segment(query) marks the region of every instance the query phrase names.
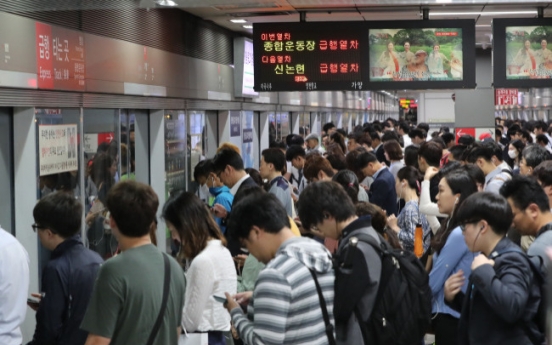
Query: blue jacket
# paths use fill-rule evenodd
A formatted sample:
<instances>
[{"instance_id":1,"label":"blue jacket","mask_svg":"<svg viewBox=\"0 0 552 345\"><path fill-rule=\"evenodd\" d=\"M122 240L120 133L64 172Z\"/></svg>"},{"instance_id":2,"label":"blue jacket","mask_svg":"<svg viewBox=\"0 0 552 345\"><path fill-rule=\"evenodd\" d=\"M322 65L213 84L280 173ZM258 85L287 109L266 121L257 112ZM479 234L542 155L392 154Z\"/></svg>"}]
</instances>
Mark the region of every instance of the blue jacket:
<instances>
[{"instance_id":1,"label":"blue jacket","mask_svg":"<svg viewBox=\"0 0 552 345\"><path fill-rule=\"evenodd\" d=\"M530 332L544 344L544 337L538 330L535 324L530 321L536 315L540 300L540 290L534 281L533 272L524 253L519 252L515 253L509 252L496 257L496 254L517 246L507 238L503 238L496 246L491 255L491 259L495 261L494 267L490 265L483 265L471 272L468 289L464 295L461 291L450 304L453 308L462 311L459 324L459 345L528 345L532 344L526 332Z\"/></svg>"},{"instance_id":2,"label":"blue jacket","mask_svg":"<svg viewBox=\"0 0 552 345\"><path fill-rule=\"evenodd\" d=\"M88 333L79 329L88 305L99 268L103 260L98 254L84 247L81 238L77 235L59 244L51 254L51 258L44 269L42 276L42 298L36 316L36 327L33 339L28 345L83 345L87 339Z\"/></svg>"},{"instance_id":3,"label":"blue jacket","mask_svg":"<svg viewBox=\"0 0 552 345\"><path fill-rule=\"evenodd\" d=\"M214 204L219 204L223 206L229 214L231 210L234 197L230 192L230 189L226 186L222 186L220 187L213 187L209 188L209 193L215 196ZM226 232L226 226L222 225L222 219L218 217L215 217L215 220L219 226L223 234Z\"/></svg>"},{"instance_id":4,"label":"blue jacket","mask_svg":"<svg viewBox=\"0 0 552 345\"><path fill-rule=\"evenodd\" d=\"M370 202L379 206L387 212L387 216L392 214L397 215L397 198L395 186L395 179L391 172L387 168L383 168L385 169L381 170L370 186L370 191L369 198Z\"/></svg>"}]
</instances>

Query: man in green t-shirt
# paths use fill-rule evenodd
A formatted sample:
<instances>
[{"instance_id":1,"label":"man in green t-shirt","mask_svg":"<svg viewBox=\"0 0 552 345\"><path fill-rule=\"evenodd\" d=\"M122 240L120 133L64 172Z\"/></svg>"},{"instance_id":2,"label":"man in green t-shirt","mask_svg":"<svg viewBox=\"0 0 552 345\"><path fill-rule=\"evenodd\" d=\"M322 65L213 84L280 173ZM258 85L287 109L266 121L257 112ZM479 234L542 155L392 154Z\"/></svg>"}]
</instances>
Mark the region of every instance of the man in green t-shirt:
<instances>
[{"instance_id":1,"label":"man in green t-shirt","mask_svg":"<svg viewBox=\"0 0 552 345\"><path fill-rule=\"evenodd\" d=\"M122 253L103 264L100 270L88 308L80 328L90 333L85 345L145 345L151 333L161 308L163 295L164 273L164 262L163 255L151 242L149 234L150 227L154 221L159 202L157 196L151 187L134 181L125 181L117 184L110 191L107 198L107 207L110 213L110 222L111 228L119 243ZM184 272L178 263L171 257L170 262L171 279L167 306L161 326L153 344L158 345L173 345L178 343L185 291L185 283Z\"/></svg>"}]
</instances>

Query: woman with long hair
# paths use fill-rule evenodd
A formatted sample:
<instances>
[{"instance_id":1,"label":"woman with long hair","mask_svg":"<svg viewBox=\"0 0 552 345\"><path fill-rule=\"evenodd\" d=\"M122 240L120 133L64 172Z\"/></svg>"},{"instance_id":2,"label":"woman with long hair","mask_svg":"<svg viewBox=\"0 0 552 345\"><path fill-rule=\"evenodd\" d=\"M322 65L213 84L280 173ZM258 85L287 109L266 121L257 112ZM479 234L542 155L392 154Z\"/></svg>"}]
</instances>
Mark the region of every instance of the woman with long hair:
<instances>
[{"instance_id":1,"label":"woman with long hair","mask_svg":"<svg viewBox=\"0 0 552 345\"><path fill-rule=\"evenodd\" d=\"M225 338L230 338L230 317L221 303L215 300L213 296L223 297L225 292L235 295L237 288L237 277L232 257L229 250L225 247L226 241L218 226L211 215L207 206L194 194L184 191L168 200L163 209L163 216L174 240L180 242L181 247L177 256L181 263L187 262L186 279L185 305L182 314L182 327L187 332L208 332L210 345L222 345L227 344Z\"/></svg>"},{"instance_id":2,"label":"woman with long hair","mask_svg":"<svg viewBox=\"0 0 552 345\"><path fill-rule=\"evenodd\" d=\"M397 233L402 245L403 249L413 252L414 250L415 233L417 224L421 224L423 232L423 249L424 253L429 247L431 238L431 227L425 215L420 213L418 204L421 190L420 182L422 177L419 171L412 167L404 167L397 172L395 189L399 198L405 201L405 205L396 218L394 215L388 216L387 223L390 228Z\"/></svg>"},{"instance_id":3,"label":"woman with long hair","mask_svg":"<svg viewBox=\"0 0 552 345\"><path fill-rule=\"evenodd\" d=\"M433 317L433 327L435 331L435 343L440 344L453 344L457 341L459 313L446 305L444 301L444 282L453 274L462 271L467 278L471 272L471 266L474 256L469 250L464 240L462 231L456 219L455 212L468 196L477 192L477 186L472 177L463 169L456 169L442 177L439 184L439 191L436 198L439 212L449 216L437 232L431 244L433 252L433 266L429 275L429 282L433 295L433 303L432 307ZM462 289L465 293L467 286L467 279Z\"/></svg>"}]
</instances>

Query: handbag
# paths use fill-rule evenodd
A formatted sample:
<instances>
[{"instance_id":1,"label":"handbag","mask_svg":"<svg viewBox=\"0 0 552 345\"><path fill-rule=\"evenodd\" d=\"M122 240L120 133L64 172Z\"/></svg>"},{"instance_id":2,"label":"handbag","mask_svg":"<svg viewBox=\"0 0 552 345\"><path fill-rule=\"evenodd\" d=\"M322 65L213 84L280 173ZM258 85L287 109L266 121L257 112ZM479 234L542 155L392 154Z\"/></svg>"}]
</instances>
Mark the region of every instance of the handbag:
<instances>
[{"instance_id":1,"label":"handbag","mask_svg":"<svg viewBox=\"0 0 552 345\"><path fill-rule=\"evenodd\" d=\"M182 334L179 338L178 345L208 345L208 333L184 333L186 334Z\"/></svg>"},{"instance_id":2,"label":"handbag","mask_svg":"<svg viewBox=\"0 0 552 345\"><path fill-rule=\"evenodd\" d=\"M166 309L167 305L170 286L171 273L170 270L170 264L168 256L164 253L162 253L164 261L164 274L163 295L162 302L158 317L157 318L153 328L147 341L147 345L152 345L158 333L162 323Z\"/></svg>"}]
</instances>

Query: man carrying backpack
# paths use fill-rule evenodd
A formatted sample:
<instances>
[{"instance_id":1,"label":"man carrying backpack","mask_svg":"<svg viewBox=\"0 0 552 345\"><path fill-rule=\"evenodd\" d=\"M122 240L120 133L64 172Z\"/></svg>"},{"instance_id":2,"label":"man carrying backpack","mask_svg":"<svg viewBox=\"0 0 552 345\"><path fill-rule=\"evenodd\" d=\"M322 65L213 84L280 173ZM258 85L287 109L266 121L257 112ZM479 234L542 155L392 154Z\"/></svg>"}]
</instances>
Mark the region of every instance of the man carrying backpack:
<instances>
[{"instance_id":1,"label":"man carrying backpack","mask_svg":"<svg viewBox=\"0 0 552 345\"><path fill-rule=\"evenodd\" d=\"M501 196L488 192L479 192L468 197L458 210L456 217L462 229L465 241L471 252L482 252L474 257L466 295L460 289L465 278L461 271L449 277L444 286L446 304L461 312L458 336L458 345L540 345L545 343L543 332L546 317L540 308L542 279L539 268L530 260L522 250L505 236L513 218L512 211L506 199Z\"/></svg>"},{"instance_id":2,"label":"man carrying backpack","mask_svg":"<svg viewBox=\"0 0 552 345\"><path fill-rule=\"evenodd\" d=\"M419 261L408 253L400 254L412 260L410 263L397 256L402 251L395 251L380 237L372 226L370 217L358 218L355 214L355 207L343 188L335 182L321 181L310 184L304 189L298 204L298 213L304 228L313 231L316 235L340 241L335 257L336 274L334 307L335 327L337 344L352 344L419 345L429 324L431 307L431 292L428 285L428 277ZM422 281L418 286L414 287L415 279L405 280L402 270L407 270ZM411 293L415 290L424 292L419 304L420 298ZM386 249L385 255L381 249Z\"/></svg>"}]
</instances>

